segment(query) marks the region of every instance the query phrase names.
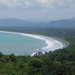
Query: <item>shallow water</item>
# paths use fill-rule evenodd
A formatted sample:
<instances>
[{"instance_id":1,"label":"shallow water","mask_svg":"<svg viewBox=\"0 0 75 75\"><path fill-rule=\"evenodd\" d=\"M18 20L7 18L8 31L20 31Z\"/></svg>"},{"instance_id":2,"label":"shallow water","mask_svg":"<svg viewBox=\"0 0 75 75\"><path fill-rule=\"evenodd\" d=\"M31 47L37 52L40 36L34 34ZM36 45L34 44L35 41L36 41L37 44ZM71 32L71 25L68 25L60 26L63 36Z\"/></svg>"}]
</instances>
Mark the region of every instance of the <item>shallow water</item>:
<instances>
[{"instance_id":1,"label":"shallow water","mask_svg":"<svg viewBox=\"0 0 75 75\"><path fill-rule=\"evenodd\" d=\"M19 34L14 34L8 33L0 32L0 52L2 52L4 54L9 54L14 53L16 55L27 55L33 52L34 51L35 51L42 48L43 47L47 46L46 42L44 41L46 40L42 40L34 38L28 36L24 36Z\"/></svg>"}]
</instances>

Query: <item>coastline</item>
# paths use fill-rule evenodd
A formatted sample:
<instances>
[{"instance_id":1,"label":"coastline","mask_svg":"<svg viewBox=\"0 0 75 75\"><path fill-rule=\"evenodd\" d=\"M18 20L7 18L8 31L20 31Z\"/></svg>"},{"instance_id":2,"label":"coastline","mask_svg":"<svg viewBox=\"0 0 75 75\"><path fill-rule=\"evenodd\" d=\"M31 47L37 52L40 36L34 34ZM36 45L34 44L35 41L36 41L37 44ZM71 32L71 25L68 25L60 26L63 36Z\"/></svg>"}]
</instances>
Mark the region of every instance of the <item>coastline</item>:
<instances>
[{"instance_id":1,"label":"coastline","mask_svg":"<svg viewBox=\"0 0 75 75\"><path fill-rule=\"evenodd\" d=\"M37 53L42 52L44 55L45 53L46 52L53 51L60 48L60 49L68 47L69 43L67 41L60 39L56 37L51 36L47 36L34 34L23 33L17 32L5 31L0 31L0 32L9 33L15 34L19 34L23 36L27 36L32 37L37 39L44 40L46 42L47 46L42 48L41 50L36 51L29 56L33 56ZM52 50L50 49L51 47L55 46L53 42L54 41L60 44L60 47L54 49L52 47ZM52 41L51 42L51 40L52 40Z\"/></svg>"},{"instance_id":2,"label":"coastline","mask_svg":"<svg viewBox=\"0 0 75 75\"><path fill-rule=\"evenodd\" d=\"M57 37L53 37L53 36L45 36L45 35L41 35L53 39L53 40L56 40L60 42L63 44L63 48L61 48L62 50L63 48L67 48L69 46L69 42L66 41ZM37 56L38 55L38 56L42 56L45 55L45 52L42 51L42 52L37 52L37 53L32 54L31 56ZM50 51L47 52L48 54L49 52L52 51L51 49ZM58 49L53 50L53 51L58 50ZM60 48L59 48L60 49Z\"/></svg>"},{"instance_id":3,"label":"coastline","mask_svg":"<svg viewBox=\"0 0 75 75\"><path fill-rule=\"evenodd\" d=\"M57 37L49 36L49 37L59 41L63 44L64 42L65 46L64 48L68 47L70 43L65 40L61 39Z\"/></svg>"}]
</instances>

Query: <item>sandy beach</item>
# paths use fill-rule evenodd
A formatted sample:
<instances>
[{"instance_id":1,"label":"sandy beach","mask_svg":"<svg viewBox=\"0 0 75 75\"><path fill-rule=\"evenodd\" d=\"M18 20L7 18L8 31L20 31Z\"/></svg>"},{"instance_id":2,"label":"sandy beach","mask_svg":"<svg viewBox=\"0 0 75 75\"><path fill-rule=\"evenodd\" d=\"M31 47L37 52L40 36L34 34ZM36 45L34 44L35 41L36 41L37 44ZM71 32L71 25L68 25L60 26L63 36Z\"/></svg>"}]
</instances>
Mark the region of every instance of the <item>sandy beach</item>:
<instances>
[{"instance_id":1,"label":"sandy beach","mask_svg":"<svg viewBox=\"0 0 75 75\"><path fill-rule=\"evenodd\" d=\"M65 48L69 46L69 42L66 41L57 37L49 36L51 38L59 41L63 44L64 43L65 44Z\"/></svg>"}]
</instances>

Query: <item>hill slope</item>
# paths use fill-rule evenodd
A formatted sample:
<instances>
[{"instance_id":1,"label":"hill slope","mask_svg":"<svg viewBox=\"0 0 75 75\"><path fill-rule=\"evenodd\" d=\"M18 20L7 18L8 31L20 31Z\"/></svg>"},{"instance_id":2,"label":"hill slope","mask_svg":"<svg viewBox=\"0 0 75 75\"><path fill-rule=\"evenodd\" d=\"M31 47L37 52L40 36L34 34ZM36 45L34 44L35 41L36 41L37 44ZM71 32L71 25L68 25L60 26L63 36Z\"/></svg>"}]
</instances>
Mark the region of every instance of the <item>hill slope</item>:
<instances>
[{"instance_id":1,"label":"hill slope","mask_svg":"<svg viewBox=\"0 0 75 75\"><path fill-rule=\"evenodd\" d=\"M75 27L75 20L60 20L56 21L53 21L49 23L48 22L48 26L53 27Z\"/></svg>"},{"instance_id":2,"label":"hill slope","mask_svg":"<svg viewBox=\"0 0 75 75\"><path fill-rule=\"evenodd\" d=\"M52 21L48 23L45 23L41 22L43 23L39 22L41 23L26 21L28 20L23 20L11 18L9 19L0 19L0 26L21 26L32 27L36 26L34 27L75 27L75 20L69 20L71 19L67 20L69 19L64 20Z\"/></svg>"}]
</instances>

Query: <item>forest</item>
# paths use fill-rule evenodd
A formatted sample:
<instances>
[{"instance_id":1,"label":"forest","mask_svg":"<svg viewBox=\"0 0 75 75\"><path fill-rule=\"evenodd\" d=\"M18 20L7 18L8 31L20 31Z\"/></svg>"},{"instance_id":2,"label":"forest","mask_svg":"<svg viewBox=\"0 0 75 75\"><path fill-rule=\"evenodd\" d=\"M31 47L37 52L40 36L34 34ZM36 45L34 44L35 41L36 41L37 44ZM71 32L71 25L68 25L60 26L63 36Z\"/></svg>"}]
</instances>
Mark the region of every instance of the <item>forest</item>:
<instances>
[{"instance_id":1,"label":"forest","mask_svg":"<svg viewBox=\"0 0 75 75\"><path fill-rule=\"evenodd\" d=\"M32 57L28 55L29 56L24 55L26 56L15 56L13 53L9 55L4 55L1 51L0 54L0 75L75 75L75 29L73 28L74 29L66 28L50 28L44 27L46 28L42 27L44 28L40 27L41 28L37 27L38 28L34 27L0 27L0 31L9 31L18 32L27 33L36 34L48 36L52 36L60 38L65 40L69 42L70 43L68 47L66 48L53 51L48 52L50 53L45 53L45 55L41 56L34 56Z\"/></svg>"}]
</instances>

